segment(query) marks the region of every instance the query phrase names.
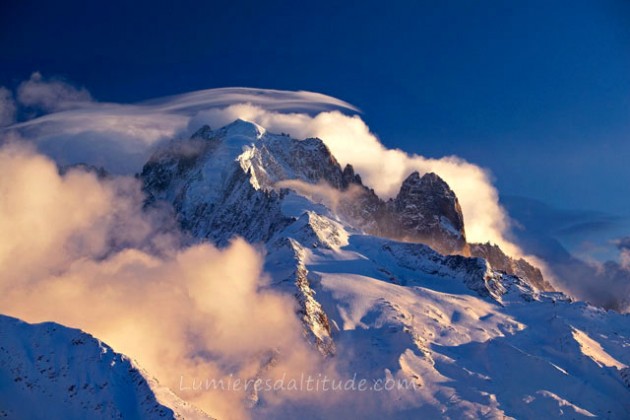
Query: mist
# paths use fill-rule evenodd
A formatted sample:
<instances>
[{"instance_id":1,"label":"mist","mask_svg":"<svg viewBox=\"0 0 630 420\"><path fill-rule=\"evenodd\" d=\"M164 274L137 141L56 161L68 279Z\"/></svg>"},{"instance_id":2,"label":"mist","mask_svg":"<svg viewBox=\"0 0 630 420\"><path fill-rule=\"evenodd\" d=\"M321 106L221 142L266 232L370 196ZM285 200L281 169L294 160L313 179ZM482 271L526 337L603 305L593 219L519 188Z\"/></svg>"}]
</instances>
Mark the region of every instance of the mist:
<instances>
[{"instance_id":1,"label":"mist","mask_svg":"<svg viewBox=\"0 0 630 420\"><path fill-rule=\"evenodd\" d=\"M0 304L5 314L33 322L53 321L83 330L106 342L116 350L133 358L162 384L215 417L240 419L249 417L248 402L257 397L246 390L225 391L190 387L190 382L239 378L245 379L290 377L311 372L332 372L332 368L323 366L321 358L303 337L303 329L296 315L295 298L268 289L269 278L262 272L262 257L258 251L242 240L236 238L227 249L219 250L208 243L183 248L177 230L164 229L164 215L146 213L142 208L143 198L138 180L130 177L98 178L97 174L73 168L61 176L55 163L22 144L13 143L0 148L0 167L4 168L0 182L0 264L3 268L0 284ZM274 394L265 396L266 403L271 406L288 398L318 398L314 395Z\"/></svg>"}]
</instances>

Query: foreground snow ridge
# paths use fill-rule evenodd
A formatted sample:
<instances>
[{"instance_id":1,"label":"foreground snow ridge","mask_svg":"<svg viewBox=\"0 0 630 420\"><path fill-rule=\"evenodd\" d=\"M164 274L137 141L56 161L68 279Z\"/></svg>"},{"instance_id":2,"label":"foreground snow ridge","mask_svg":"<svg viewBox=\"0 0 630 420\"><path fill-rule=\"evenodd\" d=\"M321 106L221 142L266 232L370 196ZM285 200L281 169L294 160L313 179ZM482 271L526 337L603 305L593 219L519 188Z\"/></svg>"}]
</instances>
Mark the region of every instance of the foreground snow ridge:
<instances>
[{"instance_id":1,"label":"foreground snow ridge","mask_svg":"<svg viewBox=\"0 0 630 420\"><path fill-rule=\"evenodd\" d=\"M110 347L82 331L65 327L54 323L28 324L14 318L0 315L0 418L43 419L99 418L124 419L165 419L181 417L174 409L180 409L182 413L197 411L167 391L160 389L156 381L152 379L130 359L113 351Z\"/></svg>"}]
</instances>

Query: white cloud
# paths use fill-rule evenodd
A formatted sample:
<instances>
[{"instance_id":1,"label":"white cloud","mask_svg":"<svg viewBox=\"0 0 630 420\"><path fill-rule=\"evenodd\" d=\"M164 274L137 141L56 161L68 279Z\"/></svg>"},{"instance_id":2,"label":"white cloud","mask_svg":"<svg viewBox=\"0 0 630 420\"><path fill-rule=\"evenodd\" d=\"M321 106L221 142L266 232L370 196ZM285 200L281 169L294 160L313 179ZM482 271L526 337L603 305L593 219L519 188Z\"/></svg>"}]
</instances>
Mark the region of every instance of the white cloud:
<instances>
[{"instance_id":1,"label":"white cloud","mask_svg":"<svg viewBox=\"0 0 630 420\"><path fill-rule=\"evenodd\" d=\"M34 72L27 81L22 82L18 87L17 92L17 100L21 105L33 108L41 109L42 111L51 112L76 108L93 101L90 93L84 88L77 88L61 80L46 79L38 72Z\"/></svg>"},{"instance_id":2,"label":"white cloud","mask_svg":"<svg viewBox=\"0 0 630 420\"><path fill-rule=\"evenodd\" d=\"M149 157L151 147L162 141L180 135L190 135L188 129L191 119L204 110L214 107L225 107L236 102L254 104L279 112L291 112L297 109L311 114L339 108L353 110L352 106L340 100L318 93L299 91L295 92L262 90L243 88L224 88L199 91L133 104L121 104L93 102L77 104L75 109L52 113L12 126L23 137L36 143L41 150L62 164L85 162L106 167L113 173L132 173L139 170Z\"/></svg>"},{"instance_id":3,"label":"white cloud","mask_svg":"<svg viewBox=\"0 0 630 420\"><path fill-rule=\"evenodd\" d=\"M16 107L14 99L12 94L10 90L4 87L0 86L0 127L6 126L14 123L16 116Z\"/></svg>"},{"instance_id":4,"label":"white cloud","mask_svg":"<svg viewBox=\"0 0 630 420\"><path fill-rule=\"evenodd\" d=\"M296 303L292 296L279 294L266 287L268 282L261 270L261 256L247 243L239 239L222 251L208 244L179 249L176 233L163 232L163 225L142 211L142 196L138 181L131 177L99 179L93 174L74 169L61 177L52 161L16 143L0 148L0 167L4 170L0 182L0 267L0 305L3 313L33 322L53 321L84 330L107 342L115 349L135 359L162 383L218 418L242 418L248 416L245 393L203 389L179 391L181 378L201 380L255 377L268 355L278 351L276 363L267 367L265 378L273 379L317 371L320 358L302 337L302 327L294 311ZM278 398L301 398L286 394Z\"/></svg>"},{"instance_id":5,"label":"white cloud","mask_svg":"<svg viewBox=\"0 0 630 420\"><path fill-rule=\"evenodd\" d=\"M206 122L216 129L238 118L258 123L272 132L286 132L297 138L321 137L342 164L351 163L366 183L384 197L394 196L405 177L415 169L423 173L432 171L444 178L458 196L463 210L468 240L475 242L494 242L511 255L520 255L520 251L508 238L509 218L498 202L498 194L486 170L454 156L437 159L429 159L419 155L410 155L400 150L386 148L358 115L348 115L339 111L353 112L357 110L345 102L323 95L310 92L292 92L238 88L226 88L200 91L128 105L101 103L87 103L76 109L51 114L14 126L21 134L39 144L42 150L64 164L82 162L96 164L118 173L139 171L156 143L177 136L188 136Z\"/></svg>"}]
</instances>

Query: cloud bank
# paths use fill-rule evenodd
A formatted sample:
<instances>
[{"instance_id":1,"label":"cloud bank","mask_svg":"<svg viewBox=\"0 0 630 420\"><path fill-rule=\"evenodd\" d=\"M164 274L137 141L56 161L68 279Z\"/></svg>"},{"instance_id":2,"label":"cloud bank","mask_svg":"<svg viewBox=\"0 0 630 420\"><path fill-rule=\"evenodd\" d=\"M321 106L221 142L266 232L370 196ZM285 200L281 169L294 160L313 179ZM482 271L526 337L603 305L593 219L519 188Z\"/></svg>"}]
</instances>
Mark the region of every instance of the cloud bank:
<instances>
[{"instance_id":1,"label":"cloud bank","mask_svg":"<svg viewBox=\"0 0 630 420\"><path fill-rule=\"evenodd\" d=\"M545 261L547 269L554 275L554 286L579 300L588 302L594 305L622 312L630 312L630 240L626 237L610 242L605 248L596 242L607 236L611 226L624 227L625 219L604 213L592 211L558 209L536 200L524 197L503 197L506 206L517 225L514 231L519 245L527 252L534 254ZM567 232L581 231L581 235L574 238L570 235L567 242ZM603 259L599 261L592 257L603 248ZM579 243L575 238L582 238ZM584 234L585 229L590 236Z\"/></svg>"},{"instance_id":2,"label":"cloud bank","mask_svg":"<svg viewBox=\"0 0 630 420\"><path fill-rule=\"evenodd\" d=\"M208 244L182 248L176 230L166 230L163 216L142 211L142 195L138 181L131 177L100 178L94 173L73 169L61 176L54 162L21 145L11 144L0 148L0 167L4 168L0 182L0 264L3 268L0 280L0 305L3 313L33 322L51 320L87 331L108 343L116 350L134 358L163 384L180 393L182 398L221 418L244 418L248 416L247 401L253 398L252 393L180 389L181 382L227 379L231 375L240 378L255 378L262 373L268 378L316 371L320 359L302 337L302 328L295 313L295 299L268 290L259 253L241 239L223 251ZM273 406L277 398L300 398L294 395L270 395L265 403Z\"/></svg>"}]
</instances>

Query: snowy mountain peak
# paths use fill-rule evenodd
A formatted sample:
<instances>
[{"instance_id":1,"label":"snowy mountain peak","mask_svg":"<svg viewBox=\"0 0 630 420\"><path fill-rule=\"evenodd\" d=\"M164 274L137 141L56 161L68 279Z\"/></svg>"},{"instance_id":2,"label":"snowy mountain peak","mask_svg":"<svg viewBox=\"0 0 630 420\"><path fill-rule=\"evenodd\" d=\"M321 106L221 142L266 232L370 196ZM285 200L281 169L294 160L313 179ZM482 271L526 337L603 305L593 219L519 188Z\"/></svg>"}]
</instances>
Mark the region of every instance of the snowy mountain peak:
<instances>
[{"instance_id":1,"label":"snowy mountain peak","mask_svg":"<svg viewBox=\"0 0 630 420\"><path fill-rule=\"evenodd\" d=\"M266 130L262 127L252 122L244 120L239 118L233 122L225 126L219 130L219 136L224 136L227 138L234 136L241 136L246 137L250 139L259 139L265 134Z\"/></svg>"},{"instance_id":2,"label":"snowy mountain peak","mask_svg":"<svg viewBox=\"0 0 630 420\"><path fill-rule=\"evenodd\" d=\"M142 177L150 202L161 200L172 204L182 227L198 239L208 239L223 246L236 234L252 242L268 241L305 212L323 215L320 205L327 206L326 216L347 224L347 229L392 239L426 244L442 254L471 255L471 247L467 244L462 210L455 194L437 174L412 172L404 181L397 196L386 202L365 186L351 165L341 166L320 138L297 140L285 135L274 134L251 122L238 120L214 132L207 126L202 127L188 140L175 140L157 152L143 168ZM495 268L520 277L541 290L553 290L539 271L524 260L512 260L500 250L476 244L472 255L486 259ZM287 189L305 198L298 207L288 202Z\"/></svg>"},{"instance_id":3,"label":"snowy mountain peak","mask_svg":"<svg viewBox=\"0 0 630 420\"><path fill-rule=\"evenodd\" d=\"M210 126L206 124L199 128L190 138L193 139L206 139L206 140L210 138L213 132Z\"/></svg>"},{"instance_id":4,"label":"snowy mountain peak","mask_svg":"<svg viewBox=\"0 0 630 420\"><path fill-rule=\"evenodd\" d=\"M341 166L321 139L315 138L297 140L283 134L279 135L268 132L257 124L239 119L224 127L213 131L207 126L202 127L188 140L175 141L156 153L143 169L142 176L150 201L164 200L173 204L182 226L199 238L212 238L219 243L226 243L231 235L240 235L251 241L272 237L271 228L290 223L280 210L282 190L288 188L313 199L313 194L328 196L327 206L333 206L334 213L353 228L374 235L406 241L424 243L444 254L471 255L466 239L463 215L457 197L447 184L437 174L428 173L421 176L417 171L410 174L404 181L397 196L386 203L364 184L351 165ZM251 209L251 217L239 216L251 196L257 196L268 214ZM515 274L514 265L505 265L506 273Z\"/></svg>"}]
</instances>

